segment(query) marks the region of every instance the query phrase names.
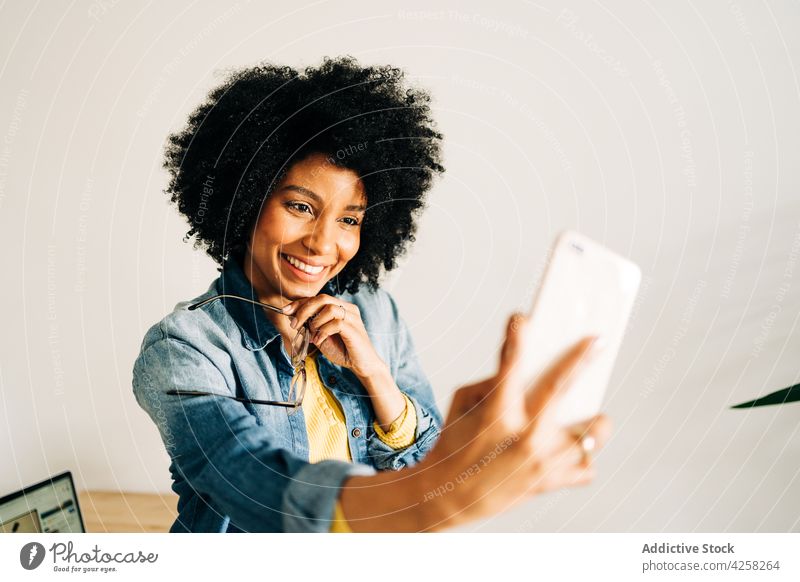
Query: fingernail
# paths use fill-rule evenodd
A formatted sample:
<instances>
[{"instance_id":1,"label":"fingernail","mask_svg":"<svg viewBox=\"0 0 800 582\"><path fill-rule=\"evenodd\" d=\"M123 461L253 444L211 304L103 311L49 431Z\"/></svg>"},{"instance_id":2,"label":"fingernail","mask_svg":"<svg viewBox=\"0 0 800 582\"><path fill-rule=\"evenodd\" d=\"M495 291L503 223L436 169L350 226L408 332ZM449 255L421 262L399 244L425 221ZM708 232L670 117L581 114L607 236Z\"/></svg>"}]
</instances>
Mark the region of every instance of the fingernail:
<instances>
[{"instance_id":1,"label":"fingernail","mask_svg":"<svg viewBox=\"0 0 800 582\"><path fill-rule=\"evenodd\" d=\"M296 328L297 322L297 318L293 317L290 321L290 325L293 329Z\"/></svg>"},{"instance_id":2,"label":"fingernail","mask_svg":"<svg viewBox=\"0 0 800 582\"><path fill-rule=\"evenodd\" d=\"M294 309L294 305L290 303L291 304L288 304L282 308L282 311L287 314L291 313Z\"/></svg>"}]
</instances>

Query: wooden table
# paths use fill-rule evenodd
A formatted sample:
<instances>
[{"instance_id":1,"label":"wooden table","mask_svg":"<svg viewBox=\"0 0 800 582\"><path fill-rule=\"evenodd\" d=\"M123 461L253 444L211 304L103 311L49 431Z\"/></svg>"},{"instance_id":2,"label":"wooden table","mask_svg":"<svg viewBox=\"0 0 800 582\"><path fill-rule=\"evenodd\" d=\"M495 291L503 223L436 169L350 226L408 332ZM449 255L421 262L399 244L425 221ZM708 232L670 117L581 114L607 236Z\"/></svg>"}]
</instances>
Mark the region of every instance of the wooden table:
<instances>
[{"instance_id":1,"label":"wooden table","mask_svg":"<svg viewBox=\"0 0 800 582\"><path fill-rule=\"evenodd\" d=\"M177 517L177 494L148 494L113 491L81 491L78 495L86 530L91 533L120 532L167 532Z\"/></svg>"}]
</instances>

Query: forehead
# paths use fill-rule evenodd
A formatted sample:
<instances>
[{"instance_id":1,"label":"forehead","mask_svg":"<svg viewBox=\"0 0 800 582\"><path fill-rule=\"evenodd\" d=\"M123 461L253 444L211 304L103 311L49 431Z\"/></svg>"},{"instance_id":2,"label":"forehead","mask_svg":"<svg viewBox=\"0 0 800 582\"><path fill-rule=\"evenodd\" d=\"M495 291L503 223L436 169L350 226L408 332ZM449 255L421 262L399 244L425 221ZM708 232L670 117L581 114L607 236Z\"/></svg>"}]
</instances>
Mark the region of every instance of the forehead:
<instances>
[{"instance_id":1,"label":"forehead","mask_svg":"<svg viewBox=\"0 0 800 582\"><path fill-rule=\"evenodd\" d=\"M345 202L362 202L366 200L366 193L363 183L355 171L345 168L338 167L322 154L314 154L292 165L279 185L278 191L289 185L297 186L315 193L327 202L338 200Z\"/></svg>"}]
</instances>

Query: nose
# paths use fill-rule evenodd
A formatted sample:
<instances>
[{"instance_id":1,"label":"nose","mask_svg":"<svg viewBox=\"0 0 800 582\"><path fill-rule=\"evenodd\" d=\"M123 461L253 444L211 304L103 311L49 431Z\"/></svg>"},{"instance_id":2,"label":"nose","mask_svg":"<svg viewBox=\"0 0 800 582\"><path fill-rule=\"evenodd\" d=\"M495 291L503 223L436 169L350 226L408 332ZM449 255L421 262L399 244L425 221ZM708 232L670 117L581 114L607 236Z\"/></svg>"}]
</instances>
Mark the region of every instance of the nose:
<instances>
[{"instance_id":1,"label":"nose","mask_svg":"<svg viewBox=\"0 0 800 582\"><path fill-rule=\"evenodd\" d=\"M309 229L304 238L304 244L308 250L309 255L319 257L328 257L336 255L337 237L337 226L335 220L324 215L318 220L314 221L309 224Z\"/></svg>"}]
</instances>

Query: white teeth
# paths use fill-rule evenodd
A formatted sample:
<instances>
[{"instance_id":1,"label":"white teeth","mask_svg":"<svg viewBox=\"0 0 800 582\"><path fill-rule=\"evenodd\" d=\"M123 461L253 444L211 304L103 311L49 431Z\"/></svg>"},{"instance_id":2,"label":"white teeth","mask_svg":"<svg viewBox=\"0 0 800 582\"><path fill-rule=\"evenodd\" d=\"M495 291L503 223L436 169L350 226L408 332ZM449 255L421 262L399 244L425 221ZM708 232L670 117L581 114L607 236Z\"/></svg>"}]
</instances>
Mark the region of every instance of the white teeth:
<instances>
[{"instance_id":1,"label":"white teeth","mask_svg":"<svg viewBox=\"0 0 800 582\"><path fill-rule=\"evenodd\" d=\"M302 262L289 255L285 255L287 259L292 265L305 272L309 274L314 275L319 273L325 268L321 266L313 267Z\"/></svg>"}]
</instances>

